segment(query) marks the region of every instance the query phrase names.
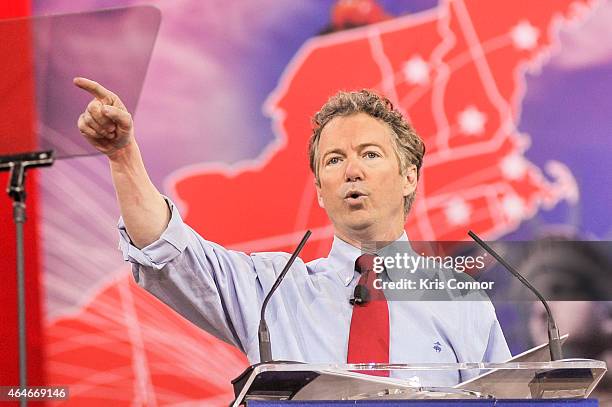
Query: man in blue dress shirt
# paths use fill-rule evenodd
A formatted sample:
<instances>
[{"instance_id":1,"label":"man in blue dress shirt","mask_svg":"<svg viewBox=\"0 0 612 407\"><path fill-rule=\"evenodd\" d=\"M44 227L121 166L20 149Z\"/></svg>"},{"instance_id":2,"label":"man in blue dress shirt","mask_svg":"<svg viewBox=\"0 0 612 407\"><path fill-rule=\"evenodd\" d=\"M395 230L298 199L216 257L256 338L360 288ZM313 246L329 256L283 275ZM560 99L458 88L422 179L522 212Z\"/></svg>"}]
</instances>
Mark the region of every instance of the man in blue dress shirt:
<instances>
[{"instance_id":1,"label":"man in blue dress shirt","mask_svg":"<svg viewBox=\"0 0 612 407\"><path fill-rule=\"evenodd\" d=\"M354 264L366 242L408 241L403 226L414 197L425 148L420 138L388 101L369 91L339 93L330 99L315 116L310 148L310 165L314 173L318 202L326 211L334 227L334 240L328 257L305 263L298 258L277 293L272 297L267 313L274 359L317 363L345 363L353 305L348 302L360 277ZM132 117L118 97L95 82L77 77L74 84L95 96L78 120L79 130L98 150L107 155L122 216L119 225L121 237L120 244L125 259L133 263L134 276L140 285L199 327L242 350L253 364L259 361L257 332L262 301L290 256L285 253L245 253L228 250L203 238L183 222L174 204L160 194L147 175L134 135ZM389 301L389 359L390 363L427 362L500 362L511 356L491 303L487 301ZM453 385L471 376L465 372L421 373L421 385Z\"/></svg>"}]
</instances>

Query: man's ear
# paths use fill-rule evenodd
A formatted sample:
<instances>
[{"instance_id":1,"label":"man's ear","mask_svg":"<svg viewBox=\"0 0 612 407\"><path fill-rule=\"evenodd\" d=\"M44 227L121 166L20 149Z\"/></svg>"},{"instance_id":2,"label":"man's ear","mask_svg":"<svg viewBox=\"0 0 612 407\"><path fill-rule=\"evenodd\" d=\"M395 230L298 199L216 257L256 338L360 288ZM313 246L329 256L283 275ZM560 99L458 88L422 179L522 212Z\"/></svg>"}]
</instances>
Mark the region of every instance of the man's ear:
<instances>
[{"instance_id":1,"label":"man's ear","mask_svg":"<svg viewBox=\"0 0 612 407\"><path fill-rule=\"evenodd\" d=\"M415 165L410 165L405 172L404 177L403 196L407 196L411 194L415 191L417 184L417 170Z\"/></svg>"},{"instance_id":2,"label":"man's ear","mask_svg":"<svg viewBox=\"0 0 612 407\"><path fill-rule=\"evenodd\" d=\"M316 190L318 203L320 207L324 209L324 205L323 200L321 195L321 191L320 184L315 177L314 182L315 188Z\"/></svg>"}]
</instances>

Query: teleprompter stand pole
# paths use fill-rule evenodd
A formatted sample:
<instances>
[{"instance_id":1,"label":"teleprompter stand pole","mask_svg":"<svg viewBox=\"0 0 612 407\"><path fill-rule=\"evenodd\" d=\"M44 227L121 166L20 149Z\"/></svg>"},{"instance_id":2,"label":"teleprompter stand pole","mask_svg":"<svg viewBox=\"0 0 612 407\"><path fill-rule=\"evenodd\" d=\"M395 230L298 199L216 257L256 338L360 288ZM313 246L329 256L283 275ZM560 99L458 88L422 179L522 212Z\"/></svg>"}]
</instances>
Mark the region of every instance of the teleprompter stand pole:
<instances>
[{"instance_id":1,"label":"teleprompter stand pole","mask_svg":"<svg viewBox=\"0 0 612 407\"><path fill-rule=\"evenodd\" d=\"M27 387L27 356L26 333L25 286L24 224L26 220L26 203L25 179L27 168L50 166L54 163L53 151L43 151L41 152L29 153L6 156L0 156L0 171L10 171L7 193L13 202L13 215L16 231L16 258L18 310L18 336L19 358L19 385L22 390ZM27 397L21 397L20 406L27 406Z\"/></svg>"}]
</instances>

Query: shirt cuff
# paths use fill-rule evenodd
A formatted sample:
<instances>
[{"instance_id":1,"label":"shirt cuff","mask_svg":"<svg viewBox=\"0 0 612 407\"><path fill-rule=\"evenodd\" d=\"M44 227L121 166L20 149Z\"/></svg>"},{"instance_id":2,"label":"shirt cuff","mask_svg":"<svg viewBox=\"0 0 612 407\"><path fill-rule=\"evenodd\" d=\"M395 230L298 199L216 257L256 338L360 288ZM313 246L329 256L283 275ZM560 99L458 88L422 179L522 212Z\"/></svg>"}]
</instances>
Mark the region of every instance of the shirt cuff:
<instances>
[{"instance_id":1,"label":"shirt cuff","mask_svg":"<svg viewBox=\"0 0 612 407\"><path fill-rule=\"evenodd\" d=\"M171 216L167 227L158 240L141 249L133 245L127 231L122 217L119 218L118 227L120 236L119 243L119 249L122 251L124 260L137 264L159 270L185 250L188 240L188 234L186 226L181 217L176 207L169 198L164 197L171 212Z\"/></svg>"}]
</instances>

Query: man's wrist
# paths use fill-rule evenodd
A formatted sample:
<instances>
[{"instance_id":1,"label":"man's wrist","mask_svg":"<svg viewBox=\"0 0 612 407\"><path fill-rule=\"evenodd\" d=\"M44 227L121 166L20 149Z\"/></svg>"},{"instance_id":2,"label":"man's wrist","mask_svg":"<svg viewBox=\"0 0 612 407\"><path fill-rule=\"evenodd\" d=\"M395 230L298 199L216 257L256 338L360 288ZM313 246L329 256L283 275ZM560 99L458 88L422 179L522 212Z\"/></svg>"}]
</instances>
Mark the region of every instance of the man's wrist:
<instances>
[{"instance_id":1,"label":"man's wrist","mask_svg":"<svg viewBox=\"0 0 612 407\"><path fill-rule=\"evenodd\" d=\"M135 158L140 162L140 152L138 146L135 141L131 140L126 146L119 149L107 155L108 158L112 166L117 167L124 167L122 166L133 164Z\"/></svg>"}]
</instances>

